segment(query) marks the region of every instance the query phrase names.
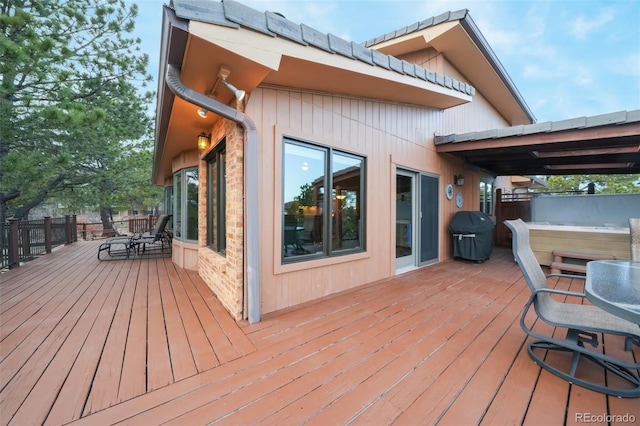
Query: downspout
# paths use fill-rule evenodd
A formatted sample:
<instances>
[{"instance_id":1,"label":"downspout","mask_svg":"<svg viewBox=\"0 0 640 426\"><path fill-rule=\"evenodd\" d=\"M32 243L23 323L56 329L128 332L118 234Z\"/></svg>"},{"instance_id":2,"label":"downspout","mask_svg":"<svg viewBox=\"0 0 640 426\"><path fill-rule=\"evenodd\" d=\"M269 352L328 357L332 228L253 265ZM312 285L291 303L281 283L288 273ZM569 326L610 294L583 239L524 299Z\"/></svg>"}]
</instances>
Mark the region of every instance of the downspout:
<instances>
[{"instance_id":1,"label":"downspout","mask_svg":"<svg viewBox=\"0 0 640 426\"><path fill-rule=\"evenodd\" d=\"M174 64L168 64L166 75L166 83L171 92L180 98L230 120L242 126L244 130L244 158L245 192L244 196L245 250L246 279L248 303L248 323L255 323L260 321L260 294L259 271L259 254L258 243L259 239L258 180L258 138L256 125L250 117L242 112L185 86L180 79L180 70Z\"/></svg>"}]
</instances>

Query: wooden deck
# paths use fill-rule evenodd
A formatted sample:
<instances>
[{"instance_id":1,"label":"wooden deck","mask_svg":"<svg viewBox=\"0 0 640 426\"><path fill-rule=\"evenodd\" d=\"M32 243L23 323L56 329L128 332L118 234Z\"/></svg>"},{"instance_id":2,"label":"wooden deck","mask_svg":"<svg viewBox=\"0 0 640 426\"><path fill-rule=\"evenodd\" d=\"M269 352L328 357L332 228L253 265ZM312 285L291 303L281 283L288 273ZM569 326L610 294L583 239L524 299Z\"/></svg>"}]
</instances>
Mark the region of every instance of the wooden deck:
<instances>
[{"instance_id":1,"label":"wooden deck","mask_svg":"<svg viewBox=\"0 0 640 426\"><path fill-rule=\"evenodd\" d=\"M410 424L464 425L469 424L576 424L594 416L619 415L640 422L640 401L610 397L575 387L542 370L528 358L518 319L529 292L508 250L499 249L483 264L460 261L445 262L266 316L260 324L234 323L197 274L174 267L169 258L100 262L96 259L97 241L70 245L0 276L0 424L161 424L359 424L363 425ZM560 279L556 286L568 289L577 284ZM595 369L584 374L603 375Z\"/></svg>"}]
</instances>

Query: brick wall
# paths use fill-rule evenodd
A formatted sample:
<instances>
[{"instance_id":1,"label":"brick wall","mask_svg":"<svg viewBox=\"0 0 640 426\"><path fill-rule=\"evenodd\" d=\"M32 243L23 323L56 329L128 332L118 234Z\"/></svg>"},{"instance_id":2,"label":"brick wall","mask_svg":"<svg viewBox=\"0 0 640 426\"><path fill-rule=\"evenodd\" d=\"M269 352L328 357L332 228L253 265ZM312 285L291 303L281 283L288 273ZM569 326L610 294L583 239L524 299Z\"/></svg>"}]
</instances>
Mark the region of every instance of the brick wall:
<instances>
[{"instance_id":1,"label":"brick wall","mask_svg":"<svg viewBox=\"0 0 640 426\"><path fill-rule=\"evenodd\" d=\"M243 152L244 139L243 134L243 129L234 122L221 118L212 130L211 139L212 147L202 152L199 170L199 248L198 270L199 274L225 307L236 320L243 320L244 304L243 290L244 270L244 214L243 195L244 191ZM207 162L203 159L209 151L213 150L226 136L226 257L207 247Z\"/></svg>"}]
</instances>

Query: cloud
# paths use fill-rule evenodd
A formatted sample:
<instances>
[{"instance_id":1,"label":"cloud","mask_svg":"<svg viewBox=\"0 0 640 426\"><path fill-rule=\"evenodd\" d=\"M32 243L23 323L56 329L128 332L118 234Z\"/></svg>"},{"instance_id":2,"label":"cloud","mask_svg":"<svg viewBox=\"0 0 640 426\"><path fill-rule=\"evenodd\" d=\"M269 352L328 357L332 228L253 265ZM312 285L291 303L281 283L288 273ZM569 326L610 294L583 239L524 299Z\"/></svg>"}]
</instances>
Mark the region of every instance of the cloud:
<instances>
[{"instance_id":1,"label":"cloud","mask_svg":"<svg viewBox=\"0 0 640 426\"><path fill-rule=\"evenodd\" d=\"M572 80L574 83L580 86L587 86L591 84L593 80L590 70L586 67L582 65L576 65L574 69L574 76Z\"/></svg>"},{"instance_id":2,"label":"cloud","mask_svg":"<svg viewBox=\"0 0 640 426\"><path fill-rule=\"evenodd\" d=\"M611 9L605 9L601 14L590 20L584 16L580 16L569 24L570 34L577 39L581 40L585 39L593 33L614 19L614 11Z\"/></svg>"},{"instance_id":3,"label":"cloud","mask_svg":"<svg viewBox=\"0 0 640 426\"><path fill-rule=\"evenodd\" d=\"M630 76L635 78L640 79L640 52L628 52L621 57L615 58L609 62L609 71L613 73L613 74Z\"/></svg>"}]
</instances>

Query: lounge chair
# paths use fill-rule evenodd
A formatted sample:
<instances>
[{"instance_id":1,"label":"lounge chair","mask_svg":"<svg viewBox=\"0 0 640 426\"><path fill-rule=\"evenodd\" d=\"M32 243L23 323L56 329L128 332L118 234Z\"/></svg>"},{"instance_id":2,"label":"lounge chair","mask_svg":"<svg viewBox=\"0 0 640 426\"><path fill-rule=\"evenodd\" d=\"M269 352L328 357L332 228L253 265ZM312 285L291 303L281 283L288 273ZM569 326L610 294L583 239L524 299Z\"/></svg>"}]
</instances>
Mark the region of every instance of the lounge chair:
<instances>
[{"instance_id":1,"label":"lounge chair","mask_svg":"<svg viewBox=\"0 0 640 426\"><path fill-rule=\"evenodd\" d=\"M172 216L173 215L160 215L156 223L156 227L152 230L145 233L134 235L132 238L132 244L138 254L146 253L152 250L158 250L165 251L165 249L171 250L172 237L171 233L166 228Z\"/></svg>"},{"instance_id":2,"label":"lounge chair","mask_svg":"<svg viewBox=\"0 0 640 426\"><path fill-rule=\"evenodd\" d=\"M128 259L133 256L143 255L150 256L156 255L161 256L171 255L172 235L166 228L172 216L173 215L161 215L157 221L156 226L153 230L143 233L130 236L121 236L108 239L99 246L98 255L98 260L105 260Z\"/></svg>"},{"instance_id":3,"label":"lounge chair","mask_svg":"<svg viewBox=\"0 0 640 426\"><path fill-rule=\"evenodd\" d=\"M603 345L598 343L599 334L624 336L624 350L632 351L632 344L640 345L640 326L608 313L586 301L584 293L547 288L547 278L554 276L561 276L585 280L584 276L557 274L545 276L529 244L529 229L521 219L504 221L505 225L513 232L513 254L532 293L526 305L520 320L520 324L525 333L535 339L528 344L528 354L540 366L553 374L579 386L610 395L633 398L640 397L640 363L624 361L606 354ZM605 385L593 382L576 374L580 360L587 360L624 379L626 386ZM566 335L564 339L542 334L532 329L525 320L532 304L538 318L548 324L558 328L566 329ZM563 296L580 298L587 304L565 303L553 298L552 294ZM571 363L567 358L550 356L552 351L571 353ZM614 339L607 338L608 345L613 345ZM556 330L556 337L562 330ZM586 347L585 343L592 347Z\"/></svg>"}]
</instances>

